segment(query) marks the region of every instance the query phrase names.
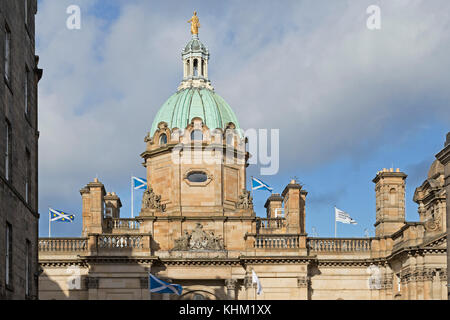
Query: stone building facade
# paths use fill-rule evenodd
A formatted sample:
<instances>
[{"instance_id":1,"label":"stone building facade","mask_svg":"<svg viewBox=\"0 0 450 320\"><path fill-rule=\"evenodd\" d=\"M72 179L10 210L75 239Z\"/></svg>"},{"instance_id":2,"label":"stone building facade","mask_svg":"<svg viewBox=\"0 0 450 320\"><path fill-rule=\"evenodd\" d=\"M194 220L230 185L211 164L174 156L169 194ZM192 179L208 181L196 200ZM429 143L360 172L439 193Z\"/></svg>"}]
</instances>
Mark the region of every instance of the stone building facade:
<instances>
[{"instance_id":1,"label":"stone building facade","mask_svg":"<svg viewBox=\"0 0 450 320\"><path fill-rule=\"evenodd\" d=\"M441 163L444 169L440 166L441 173L443 169L444 174L443 181L443 185L445 189L445 194L449 196L450 192L450 131L447 135L445 144L444 145L444 149L442 150L436 155L437 161ZM446 223L446 227L450 224L450 197L448 196L446 198L446 220L442 215L441 220ZM450 255L447 250L447 275L450 271ZM447 228L447 247L450 246L450 240L449 229ZM450 301L450 288L447 284L448 296ZM442 186L442 179L441 184Z\"/></svg>"},{"instance_id":2,"label":"stone building facade","mask_svg":"<svg viewBox=\"0 0 450 320\"><path fill-rule=\"evenodd\" d=\"M38 82L42 75L42 70L37 67L38 59L35 55L35 15L37 11L37 0L32 0L0 1L0 72L1 76L0 95L0 259L0 299L36 299L38 295L38 211L38 134L37 90Z\"/></svg>"},{"instance_id":3,"label":"stone building facade","mask_svg":"<svg viewBox=\"0 0 450 320\"><path fill-rule=\"evenodd\" d=\"M182 52L183 78L177 92L161 107L154 120L151 130L145 137L146 149L141 155L147 172L148 188L143 196L141 213L134 219L120 218L121 199L114 193L109 193L97 178L81 189L83 229L81 238L40 238L39 243L39 259L43 272L40 278L40 299L229 299L233 300L298 299L446 299L447 272L446 268L445 213L446 190L443 185L443 166L435 163L423 185L417 189L414 200L419 204L420 222L405 222L405 188L406 174L397 169L382 169L374 178L376 203L375 224L376 236L372 238L313 238L306 234L305 221L308 193L296 180L290 181L281 194L272 194L266 201L267 216L263 218L255 216L251 195L246 186L249 154L246 150L247 141L239 130L239 124L231 108L214 90L208 78L209 52L195 33ZM148 273L183 286L183 295L150 294L148 288ZM257 272L264 292L258 296L251 280L252 271Z\"/></svg>"}]
</instances>

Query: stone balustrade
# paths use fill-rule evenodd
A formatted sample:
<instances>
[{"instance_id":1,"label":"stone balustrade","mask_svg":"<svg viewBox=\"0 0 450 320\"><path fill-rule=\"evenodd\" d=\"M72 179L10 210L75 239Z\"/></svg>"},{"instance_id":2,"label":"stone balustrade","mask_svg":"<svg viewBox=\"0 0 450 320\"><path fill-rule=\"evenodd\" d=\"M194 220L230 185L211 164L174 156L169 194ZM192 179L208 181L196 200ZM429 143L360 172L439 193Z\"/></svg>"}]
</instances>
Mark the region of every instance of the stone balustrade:
<instances>
[{"instance_id":1,"label":"stone balustrade","mask_svg":"<svg viewBox=\"0 0 450 320\"><path fill-rule=\"evenodd\" d=\"M298 235L289 235L285 234L277 235L270 234L272 235L257 235L254 240L254 248L259 249L286 249L299 248L299 243L300 243Z\"/></svg>"},{"instance_id":2,"label":"stone balustrade","mask_svg":"<svg viewBox=\"0 0 450 320\"><path fill-rule=\"evenodd\" d=\"M262 229L280 229L286 226L286 219L284 218L258 218L256 222L256 224L257 230Z\"/></svg>"},{"instance_id":3,"label":"stone balustrade","mask_svg":"<svg viewBox=\"0 0 450 320\"><path fill-rule=\"evenodd\" d=\"M117 229L124 230L139 230L140 226L140 221L133 219L115 218L111 218L106 220L108 228L113 230Z\"/></svg>"},{"instance_id":4,"label":"stone balustrade","mask_svg":"<svg viewBox=\"0 0 450 320\"><path fill-rule=\"evenodd\" d=\"M367 238L307 238L307 246L310 251L321 252L362 252L371 250L371 239Z\"/></svg>"},{"instance_id":5,"label":"stone balustrade","mask_svg":"<svg viewBox=\"0 0 450 320\"><path fill-rule=\"evenodd\" d=\"M128 235L116 234L96 234L88 236L90 238L39 238L38 245L39 252L79 252L96 250L96 248L103 249L117 250L118 249L144 249L149 247L145 245L146 241L149 242L150 235L144 235L138 234L134 235L126 234Z\"/></svg>"},{"instance_id":6,"label":"stone balustrade","mask_svg":"<svg viewBox=\"0 0 450 320\"><path fill-rule=\"evenodd\" d=\"M38 250L42 252L63 252L72 251L70 252L77 251L88 251L88 238L40 238L38 242Z\"/></svg>"},{"instance_id":7,"label":"stone balustrade","mask_svg":"<svg viewBox=\"0 0 450 320\"><path fill-rule=\"evenodd\" d=\"M97 244L98 248L103 249L123 249L127 248L134 249L139 249L143 248L143 235L107 235L103 234L97 236Z\"/></svg>"}]
</instances>

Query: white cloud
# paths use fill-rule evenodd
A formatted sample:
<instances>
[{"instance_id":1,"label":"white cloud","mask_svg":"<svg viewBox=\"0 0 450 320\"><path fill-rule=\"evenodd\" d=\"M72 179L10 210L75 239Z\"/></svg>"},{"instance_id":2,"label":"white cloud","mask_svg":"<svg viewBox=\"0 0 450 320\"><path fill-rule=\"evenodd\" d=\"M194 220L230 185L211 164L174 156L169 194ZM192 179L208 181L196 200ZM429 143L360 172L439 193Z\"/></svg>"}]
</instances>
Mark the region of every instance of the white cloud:
<instances>
[{"instance_id":1,"label":"white cloud","mask_svg":"<svg viewBox=\"0 0 450 320\"><path fill-rule=\"evenodd\" d=\"M282 164L286 167L316 165L341 156L359 157L366 152L371 152L387 141L398 139L431 119L438 118L445 123L450 123L449 93L450 41L450 2L444 1L378 1L382 14L382 30L369 32L366 27L366 9L373 1L305 2L235 2L216 4L205 2L197 6L202 25L200 37L211 50L210 75L217 92L227 100L238 115L242 127L280 128ZM105 19L90 14L102 1L83 0L73 1L56 1L42 0L40 4L37 20L38 48L44 75L40 85L40 183L41 205L46 207L51 198L69 202L71 206L81 206L77 191L98 173L110 189L125 189L131 173L143 172L139 155L145 148L143 140L159 107L174 92L181 78L181 49L190 37L188 23L192 8L188 3L157 4L146 1L121 2L120 16L105 29ZM65 28L66 6L77 3L82 9L82 30L72 31Z\"/></svg>"}]
</instances>

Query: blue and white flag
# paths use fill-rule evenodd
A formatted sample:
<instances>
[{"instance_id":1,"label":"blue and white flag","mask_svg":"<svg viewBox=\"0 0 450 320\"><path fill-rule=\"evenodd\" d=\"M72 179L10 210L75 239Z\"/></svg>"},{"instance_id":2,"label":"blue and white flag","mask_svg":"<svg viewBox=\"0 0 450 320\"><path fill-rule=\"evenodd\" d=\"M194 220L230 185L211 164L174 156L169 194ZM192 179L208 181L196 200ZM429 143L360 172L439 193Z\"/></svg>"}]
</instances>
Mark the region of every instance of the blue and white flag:
<instances>
[{"instance_id":1,"label":"blue and white flag","mask_svg":"<svg viewBox=\"0 0 450 320\"><path fill-rule=\"evenodd\" d=\"M270 192L272 192L273 189L265 183L259 179L252 177L252 190L266 190Z\"/></svg>"},{"instance_id":2,"label":"blue and white flag","mask_svg":"<svg viewBox=\"0 0 450 320\"><path fill-rule=\"evenodd\" d=\"M73 222L74 218L74 215L69 214L62 211L51 209L53 208L49 208L50 220L51 221L53 222L54 221L70 223Z\"/></svg>"},{"instance_id":3,"label":"blue and white flag","mask_svg":"<svg viewBox=\"0 0 450 320\"><path fill-rule=\"evenodd\" d=\"M182 287L181 285L168 283L158 278L151 274L149 274L149 286L150 292L157 293L167 293L181 295L182 293Z\"/></svg>"},{"instance_id":4,"label":"blue and white flag","mask_svg":"<svg viewBox=\"0 0 450 320\"><path fill-rule=\"evenodd\" d=\"M142 189L146 189L147 187L147 180L143 178L133 177L132 176L133 186L135 190Z\"/></svg>"},{"instance_id":5,"label":"blue and white flag","mask_svg":"<svg viewBox=\"0 0 450 320\"><path fill-rule=\"evenodd\" d=\"M256 291L257 295L261 295L262 293L263 292L261 283L258 276L257 275L253 269L252 272L252 283L255 284L256 282L257 286L257 290Z\"/></svg>"},{"instance_id":6,"label":"blue and white flag","mask_svg":"<svg viewBox=\"0 0 450 320\"><path fill-rule=\"evenodd\" d=\"M335 207L335 221L347 224L357 224L357 222L353 219L351 218L349 214L344 211L339 209Z\"/></svg>"}]
</instances>

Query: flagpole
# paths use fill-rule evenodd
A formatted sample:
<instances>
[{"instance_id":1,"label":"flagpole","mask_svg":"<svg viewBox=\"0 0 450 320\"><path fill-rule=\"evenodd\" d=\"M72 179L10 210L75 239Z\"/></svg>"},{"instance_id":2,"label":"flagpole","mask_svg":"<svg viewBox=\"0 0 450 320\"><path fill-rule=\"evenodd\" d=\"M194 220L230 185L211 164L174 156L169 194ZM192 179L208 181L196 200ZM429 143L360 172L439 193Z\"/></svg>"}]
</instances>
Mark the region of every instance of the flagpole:
<instances>
[{"instance_id":1,"label":"flagpole","mask_svg":"<svg viewBox=\"0 0 450 320\"><path fill-rule=\"evenodd\" d=\"M336 206L334 207L335 209L335 239L337 236L337 228L336 213Z\"/></svg>"},{"instance_id":2,"label":"flagpole","mask_svg":"<svg viewBox=\"0 0 450 320\"><path fill-rule=\"evenodd\" d=\"M49 217L49 239L51 236L51 222L50 215L51 217L50 211L50 207L49 209L49 213L48 211Z\"/></svg>"},{"instance_id":3,"label":"flagpole","mask_svg":"<svg viewBox=\"0 0 450 320\"><path fill-rule=\"evenodd\" d=\"M134 194L133 181L133 177L131 177L131 218L134 218Z\"/></svg>"},{"instance_id":4,"label":"flagpole","mask_svg":"<svg viewBox=\"0 0 450 320\"><path fill-rule=\"evenodd\" d=\"M252 200L254 200L253 185L253 176L251 176L251 192Z\"/></svg>"}]
</instances>

